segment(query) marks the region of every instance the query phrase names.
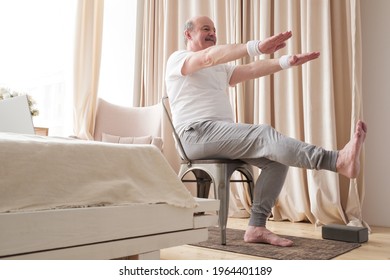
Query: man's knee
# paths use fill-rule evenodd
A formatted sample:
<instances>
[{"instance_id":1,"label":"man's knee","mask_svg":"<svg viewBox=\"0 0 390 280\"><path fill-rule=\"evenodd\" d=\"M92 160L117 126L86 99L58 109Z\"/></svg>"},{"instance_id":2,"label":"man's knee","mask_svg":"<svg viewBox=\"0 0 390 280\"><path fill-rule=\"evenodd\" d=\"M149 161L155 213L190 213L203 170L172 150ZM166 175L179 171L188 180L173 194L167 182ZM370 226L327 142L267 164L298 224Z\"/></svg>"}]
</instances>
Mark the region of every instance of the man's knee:
<instances>
[{"instance_id":1,"label":"man's knee","mask_svg":"<svg viewBox=\"0 0 390 280\"><path fill-rule=\"evenodd\" d=\"M272 168L274 172L275 173L282 178L284 178L286 176L289 169L289 166L283 164L278 162L271 162L273 163L269 165L269 168Z\"/></svg>"}]
</instances>

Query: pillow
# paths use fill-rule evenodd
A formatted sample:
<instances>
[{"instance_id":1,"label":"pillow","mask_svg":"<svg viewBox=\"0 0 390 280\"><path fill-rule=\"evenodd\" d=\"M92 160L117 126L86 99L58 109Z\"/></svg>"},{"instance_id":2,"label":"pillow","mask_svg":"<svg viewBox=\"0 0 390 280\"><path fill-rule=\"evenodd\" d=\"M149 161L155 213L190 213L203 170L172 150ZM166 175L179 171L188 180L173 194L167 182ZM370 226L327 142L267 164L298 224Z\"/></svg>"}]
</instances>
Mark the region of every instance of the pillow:
<instances>
[{"instance_id":1,"label":"pillow","mask_svg":"<svg viewBox=\"0 0 390 280\"><path fill-rule=\"evenodd\" d=\"M125 137L107 134L106 133L102 133L102 142L114 143L127 144L151 144L155 146L162 152L162 148L163 144L162 138L158 137L147 136L137 137Z\"/></svg>"}]
</instances>

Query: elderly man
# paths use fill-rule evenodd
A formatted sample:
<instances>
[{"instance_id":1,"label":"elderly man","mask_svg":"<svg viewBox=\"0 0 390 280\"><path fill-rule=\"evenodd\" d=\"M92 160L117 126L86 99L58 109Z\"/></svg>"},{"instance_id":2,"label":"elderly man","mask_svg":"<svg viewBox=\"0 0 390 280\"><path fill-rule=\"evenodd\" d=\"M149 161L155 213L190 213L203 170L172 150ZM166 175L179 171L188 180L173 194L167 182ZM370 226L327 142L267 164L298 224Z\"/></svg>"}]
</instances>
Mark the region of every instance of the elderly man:
<instances>
[{"instance_id":1,"label":"elderly man","mask_svg":"<svg viewBox=\"0 0 390 280\"><path fill-rule=\"evenodd\" d=\"M292 32L284 32L261 41L250 41L245 44L237 44L217 45L216 29L212 20L205 16L197 16L186 22L184 34L187 49L178 51L171 55L167 63L166 74L166 85L171 108L174 126L180 137L187 155L193 159L217 158L238 159L260 168L262 171L256 183L250 221L244 237L245 242L269 243L278 246L292 246L292 241L281 237L266 229L266 222L284 183L289 166L318 170L323 169L337 172L349 178L357 178L360 168L359 155L366 136L367 128L365 123L361 121L357 122L354 136L341 151L331 151L284 136L268 125L263 124L259 125L235 123L233 113L227 93L228 87L247 80L257 78L308 62L319 57L319 52L283 56L278 59L263 59L244 65L235 66L227 63L248 56L273 53L286 45L285 41L292 37Z\"/></svg>"}]
</instances>

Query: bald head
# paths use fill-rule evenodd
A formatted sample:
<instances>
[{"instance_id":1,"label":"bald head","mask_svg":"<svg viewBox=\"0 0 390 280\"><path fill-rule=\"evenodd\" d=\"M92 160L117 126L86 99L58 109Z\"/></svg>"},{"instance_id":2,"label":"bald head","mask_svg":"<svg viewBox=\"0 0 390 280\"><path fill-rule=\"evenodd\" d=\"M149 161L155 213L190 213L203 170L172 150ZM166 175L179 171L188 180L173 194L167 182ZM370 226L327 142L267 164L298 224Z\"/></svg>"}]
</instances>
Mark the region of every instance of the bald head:
<instances>
[{"instance_id":1,"label":"bald head","mask_svg":"<svg viewBox=\"0 0 390 280\"><path fill-rule=\"evenodd\" d=\"M185 44L186 44L188 50L197 51L215 45L217 40L216 35L216 30L213 21L209 17L205 16L195 16L187 21L185 24L184 31Z\"/></svg>"}]
</instances>

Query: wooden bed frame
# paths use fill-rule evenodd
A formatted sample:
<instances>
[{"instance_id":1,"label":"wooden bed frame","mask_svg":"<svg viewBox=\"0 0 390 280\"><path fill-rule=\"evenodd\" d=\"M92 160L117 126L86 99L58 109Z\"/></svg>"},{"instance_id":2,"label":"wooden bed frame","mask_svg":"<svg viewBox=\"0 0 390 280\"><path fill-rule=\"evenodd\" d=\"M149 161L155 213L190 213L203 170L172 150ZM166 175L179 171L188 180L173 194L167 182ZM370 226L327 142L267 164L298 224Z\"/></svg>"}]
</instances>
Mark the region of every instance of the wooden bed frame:
<instances>
[{"instance_id":1,"label":"wooden bed frame","mask_svg":"<svg viewBox=\"0 0 390 280\"><path fill-rule=\"evenodd\" d=\"M208 239L208 227L217 225L218 219L216 212L219 208L219 201L210 199L197 199L199 205L196 209L176 207L165 204L131 204L123 206L111 206L54 210L44 211L5 213L0 213L0 259L54 259L59 260L70 259L74 260L87 259L116 259L120 258L133 259L159 259L159 250L165 248L204 241Z\"/></svg>"}]
</instances>

